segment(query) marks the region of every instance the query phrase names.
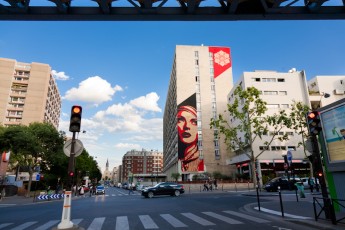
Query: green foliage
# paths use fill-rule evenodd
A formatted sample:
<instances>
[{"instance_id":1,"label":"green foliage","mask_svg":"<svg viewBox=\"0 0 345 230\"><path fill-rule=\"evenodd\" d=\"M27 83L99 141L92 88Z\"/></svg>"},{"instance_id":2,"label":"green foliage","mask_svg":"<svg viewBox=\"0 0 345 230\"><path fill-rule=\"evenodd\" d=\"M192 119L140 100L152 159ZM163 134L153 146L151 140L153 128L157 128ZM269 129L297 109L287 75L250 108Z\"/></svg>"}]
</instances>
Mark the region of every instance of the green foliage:
<instances>
[{"instance_id":1,"label":"green foliage","mask_svg":"<svg viewBox=\"0 0 345 230\"><path fill-rule=\"evenodd\" d=\"M175 178L175 181L179 181L178 180L181 176L181 174L179 173L172 173L171 176L174 180Z\"/></svg>"},{"instance_id":2,"label":"green foliage","mask_svg":"<svg viewBox=\"0 0 345 230\"><path fill-rule=\"evenodd\" d=\"M40 123L36 122L31 124L28 126L22 126L24 125L6 127L0 126L0 151L11 151L10 166L9 170L15 170L19 165L22 168L28 168L30 176L34 171L35 167L39 165L41 170L40 173L44 175L44 180L42 183L55 186L58 180L66 185L67 177L67 171L69 158L63 153L63 146L66 139L65 133L59 132L51 125L47 123ZM80 179L88 173L92 179L97 177L98 181L101 177L101 173L95 160L84 150L83 150L82 154L76 158L76 172L81 171ZM30 191L31 181L31 176L28 187Z\"/></svg>"}]
</instances>

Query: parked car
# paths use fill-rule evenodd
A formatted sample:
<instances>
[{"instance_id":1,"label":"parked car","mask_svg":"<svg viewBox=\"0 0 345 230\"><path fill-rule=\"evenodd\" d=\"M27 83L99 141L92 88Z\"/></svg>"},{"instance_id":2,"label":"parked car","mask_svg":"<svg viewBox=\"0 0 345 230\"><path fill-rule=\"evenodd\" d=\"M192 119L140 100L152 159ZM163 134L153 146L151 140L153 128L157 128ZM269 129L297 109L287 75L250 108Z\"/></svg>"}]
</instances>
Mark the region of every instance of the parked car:
<instances>
[{"instance_id":1,"label":"parked car","mask_svg":"<svg viewBox=\"0 0 345 230\"><path fill-rule=\"evenodd\" d=\"M185 190L184 189L183 185L177 184L179 183L165 182L161 182L152 187L149 187L142 190L141 195L147 198L151 198L154 196L160 195L164 195L179 196L179 195L184 193Z\"/></svg>"},{"instance_id":2,"label":"parked car","mask_svg":"<svg viewBox=\"0 0 345 230\"><path fill-rule=\"evenodd\" d=\"M300 178L294 178L296 179L290 178L290 180L287 179L289 178L284 177L276 177L267 182L264 186L264 189L268 192L274 191L278 191L278 186L279 186L281 190L295 190L296 188L295 184L296 182L300 182Z\"/></svg>"},{"instance_id":3,"label":"parked car","mask_svg":"<svg viewBox=\"0 0 345 230\"><path fill-rule=\"evenodd\" d=\"M96 195L101 194L103 194L104 196L105 192L105 189L103 185L99 185L97 186L96 187Z\"/></svg>"}]
</instances>

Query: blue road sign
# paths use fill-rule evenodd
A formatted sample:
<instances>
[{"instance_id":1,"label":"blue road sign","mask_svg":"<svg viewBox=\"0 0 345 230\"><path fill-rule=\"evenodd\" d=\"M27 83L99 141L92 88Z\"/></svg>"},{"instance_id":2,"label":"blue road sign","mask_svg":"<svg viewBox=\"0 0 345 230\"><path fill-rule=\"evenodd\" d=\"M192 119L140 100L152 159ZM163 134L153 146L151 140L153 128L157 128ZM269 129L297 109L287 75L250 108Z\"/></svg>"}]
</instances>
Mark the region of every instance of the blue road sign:
<instances>
[{"instance_id":1,"label":"blue road sign","mask_svg":"<svg viewBox=\"0 0 345 230\"><path fill-rule=\"evenodd\" d=\"M287 160L289 164L290 166L292 162L292 153L289 149L287 152Z\"/></svg>"},{"instance_id":2,"label":"blue road sign","mask_svg":"<svg viewBox=\"0 0 345 230\"><path fill-rule=\"evenodd\" d=\"M36 181L40 181L40 174L37 174L36 177Z\"/></svg>"}]
</instances>

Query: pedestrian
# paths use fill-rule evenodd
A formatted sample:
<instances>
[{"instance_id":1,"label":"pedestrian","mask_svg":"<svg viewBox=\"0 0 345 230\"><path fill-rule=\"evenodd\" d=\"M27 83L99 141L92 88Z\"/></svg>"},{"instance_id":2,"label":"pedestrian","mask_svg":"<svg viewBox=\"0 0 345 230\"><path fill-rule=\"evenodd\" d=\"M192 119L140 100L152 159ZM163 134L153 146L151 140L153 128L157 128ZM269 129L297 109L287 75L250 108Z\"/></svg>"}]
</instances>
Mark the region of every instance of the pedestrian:
<instances>
[{"instance_id":1,"label":"pedestrian","mask_svg":"<svg viewBox=\"0 0 345 230\"><path fill-rule=\"evenodd\" d=\"M129 194L133 193L133 188L132 184L127 185L129 186L128 189L129 187L129 191L128 195L131 195Z\"/></svg>"},{"instance_id":2,"label":"pedestrian","mask_svg":"<svg viewBox=\"0 0 345 230\"><path fill-rule=\"evenodd\" d=\"M82 186L80 186L80 189L79 194L82 196L84 196L84 187Z\"/></svg>"},{"instance_id":3,"label":"pedestrian","mask_svg":"<svg viewBox=\"0 0 345 230\"><path fill-rule=\"evenodd\" d=\"M208 191L209 189L207 183L207 181L205 181L203 191Z\"/></svg>"},{"instance_id":4,"label":"pedestrian","mask_svg":"<svg viewBox=\"0 0 345 230\"><path fill-rule=\"evenodd\" d=\"M314 185L314 179L310 177L308 179L308 183L310 190L310 191L313 195Z\"/></svg>"},{"instance_id":5,"label":"pedestrian","mask_svg":"<svg viewBox=\"0 0 345 230\"><path fill-rule=\"evenodd\" d=\"M215 190L218 190L218 188L217 185L218 187L217 183L217 179L214 179L214 184Z\"/></svg>"}]
</instances>

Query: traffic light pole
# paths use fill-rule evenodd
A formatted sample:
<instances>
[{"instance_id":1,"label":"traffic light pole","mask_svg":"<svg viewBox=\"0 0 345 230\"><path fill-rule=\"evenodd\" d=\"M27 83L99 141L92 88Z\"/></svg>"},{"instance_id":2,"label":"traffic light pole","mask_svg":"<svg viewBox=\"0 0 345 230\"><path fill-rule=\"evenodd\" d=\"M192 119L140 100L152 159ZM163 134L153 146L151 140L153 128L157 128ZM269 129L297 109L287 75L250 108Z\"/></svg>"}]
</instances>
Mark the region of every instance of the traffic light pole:
<instances>
[{"instance_id":1,"label":"traffic light pole","mask_svg":"<svg viewBox=\"0 0 345 230\"><path fill-rule=\"evenodd\" d=\"M315 182L316 186L320 185L323 199L324 206L325 216L327 219L331 219L333 221L334 216L332 215L333 211L332 203L328 195L328 193L324 175L322 163L321 159L321 155L318 142L317 137L316 135L311 135L311 140L313 148L313 154L312 154L310 159L312 163L315 180ZM317 175L320 172L322 172L322 176ZM319 183L318 185L317 179L319 179Z\"/></svg>"},{"instance_id":2,"label":"traffic light pole","mask_svg":"<svg viewBox=\"0 0 345 230\"><path fill-rule=\"evenodd\" d=\"M74 174L75 168L75 136L75 132L73 132L71 147L69 162L68 169L68 186L72 192L73 188L73 185L74 181L73 181L75 173ZM70 173L73 173L73 176L70 175Z\"/></svg>"}]
</instances>

